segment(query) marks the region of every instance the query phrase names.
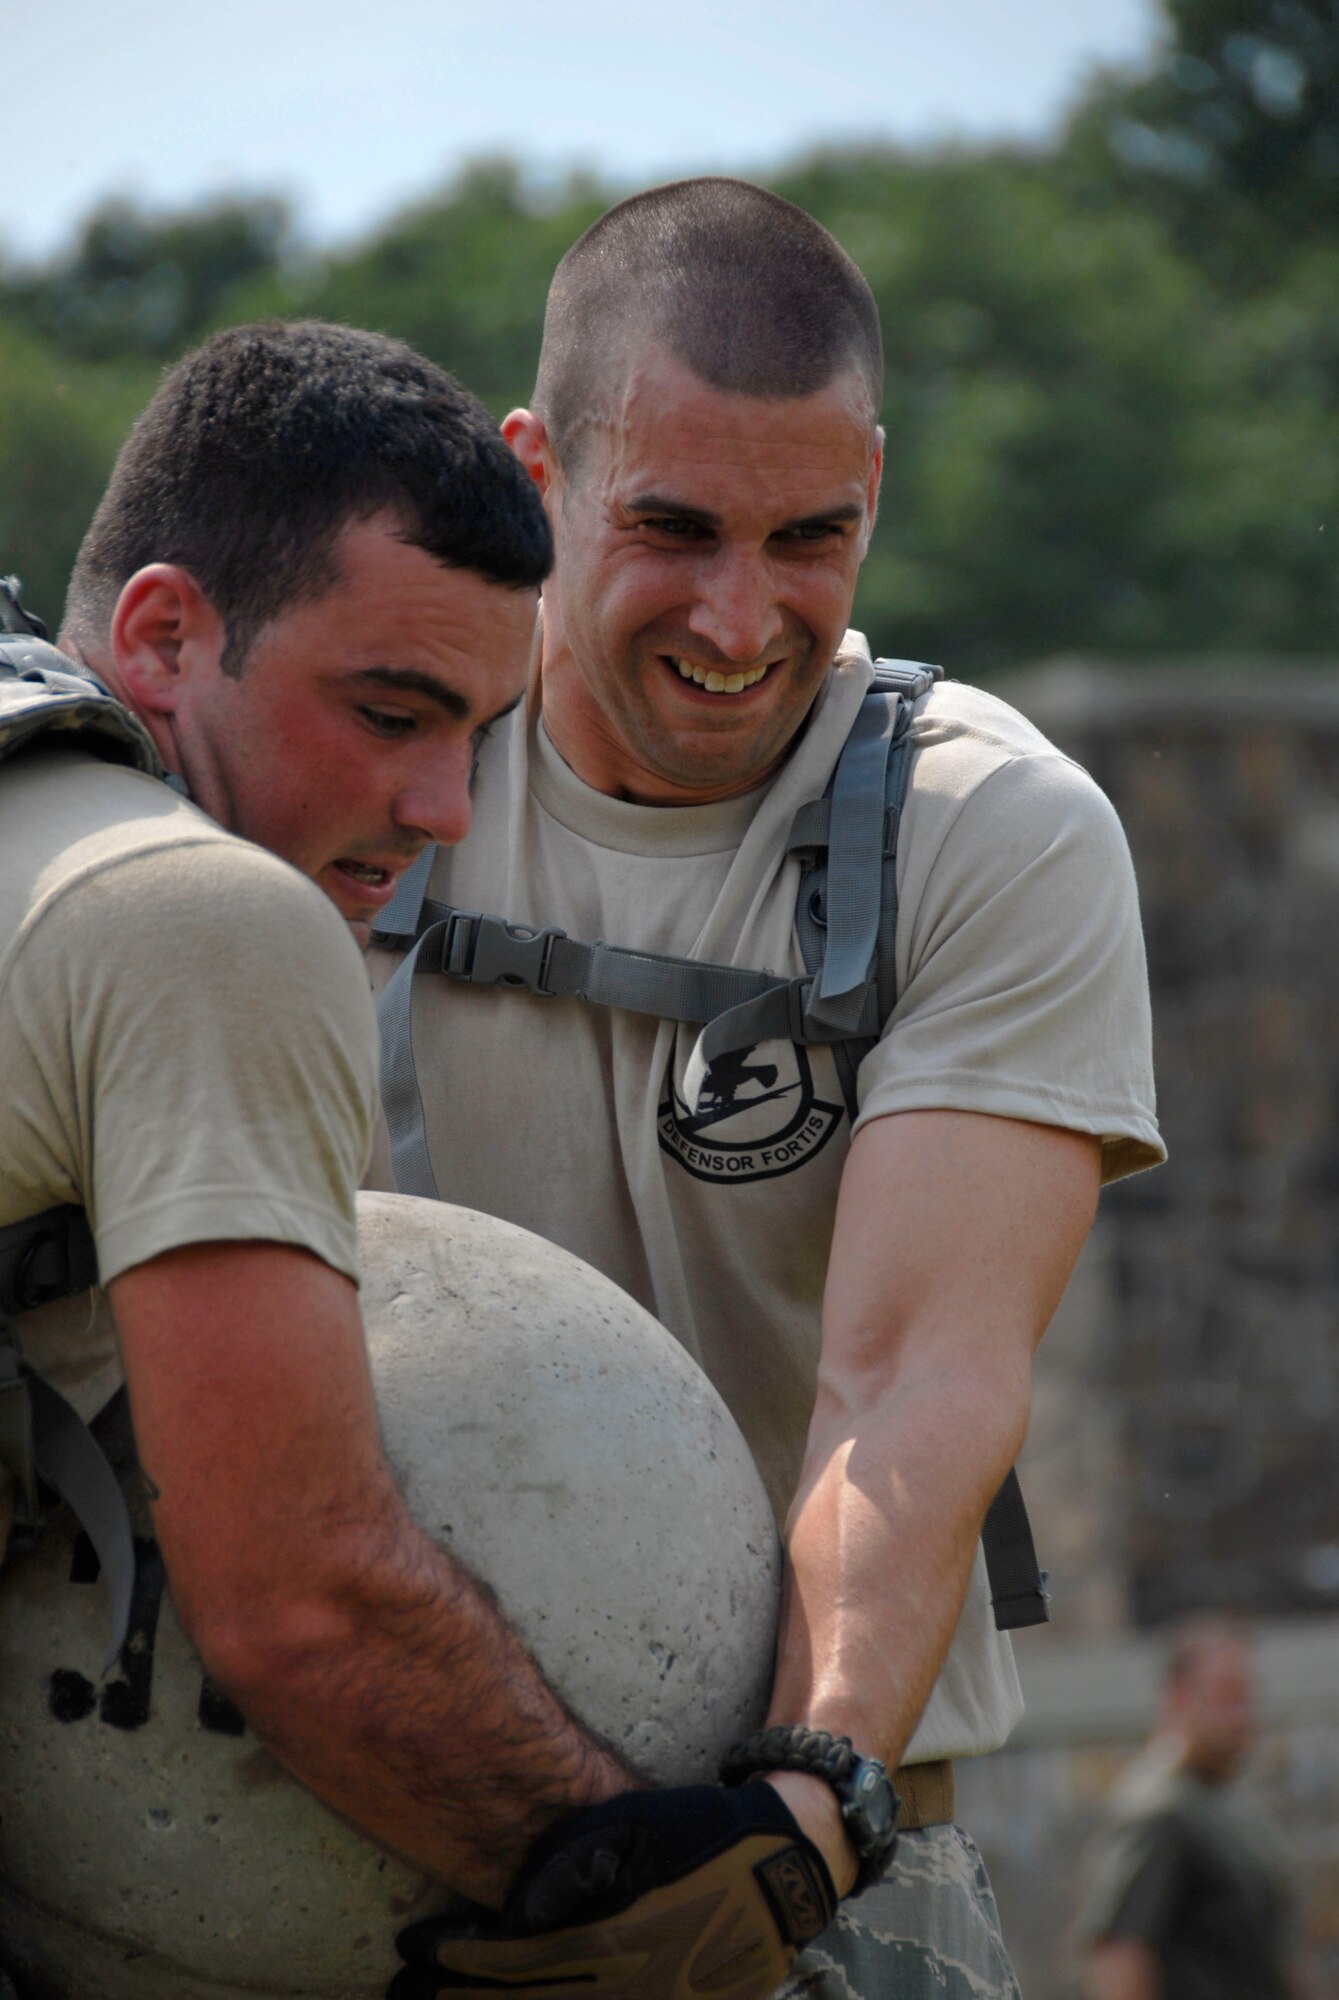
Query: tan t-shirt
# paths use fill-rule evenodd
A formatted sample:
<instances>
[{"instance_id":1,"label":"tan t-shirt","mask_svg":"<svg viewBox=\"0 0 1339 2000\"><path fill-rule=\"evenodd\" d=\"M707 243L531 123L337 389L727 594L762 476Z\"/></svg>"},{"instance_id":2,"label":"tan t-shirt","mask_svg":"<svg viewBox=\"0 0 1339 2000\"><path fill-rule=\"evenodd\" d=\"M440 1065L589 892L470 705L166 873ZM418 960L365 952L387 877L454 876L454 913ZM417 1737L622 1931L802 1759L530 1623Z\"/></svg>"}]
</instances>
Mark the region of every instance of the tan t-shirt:
<instances>
[{"instance_id":1,"label":"tan t-shirt","mask_svg":"<svg viewBox=\"0 0 1339 2000\"><path fill-rule=\"evenodd\" d=\"M357 1279L354 1190L366 1160L375 1108L376 1041L361 955L336 910L313 885L276 857L227 833L161 782L65 747L31 749L0 766L0 1037L4 1083L0 1099L0 1225L66 1202L85 1206L96 1239L102 1283L164 1251L201 1240L250 1239L296 1244ZM88 1295L26 1315L17 1323L26 1356L89 1417L120 1383L111 1319Z\"/></svg>"},{"instance_id":2,"label":"tan t-shirt","mask_svg":"<svg viewBox=\"0 0 1339 2000\"><path fill-rule=\"evenodd\" d=\"M694 1114L685 1101L685 1073L697 1032L634 1014L427 978L414 981L415 1044L431 1156L442 1197L514 1220L564 1245L622 1284L669 1327L711 1376L747 1437L780 1517L793 1494L814 1397L824 1279L839 1183L851 1133L831 1054L779 1041L752 1049L715 1100ZM883 1038L859 1070L860 1121L905 1109L960 1107L1099 1133L1109 1179L1163 1158L1154 1120L1147 982L1132 871L1119 821L1096 785L1013 710L972 688L947 683L923 700L914 725L917 749L899 845L898 1001ZM872 673L866 649L852 637L795 752L770 786L716 806L646 809L587 788L560 759L537 719L511 718L483 748L470 836L433 865L432 898L565 930L572 936L796 975L805 969L793 926L799 869L785 849L796 806L821 795ZM1009 1643L994 1627L981 1555L957 1637L910 1749L916 1759L981 1751L1002 1743L1022 1707ZM373 979L382 985L398 961L376 952ZM380 1148L375 1185L393 1185ZM889 1189L889 1229L897 1229L897 1189Z\"/></svg>"}]
</instances>

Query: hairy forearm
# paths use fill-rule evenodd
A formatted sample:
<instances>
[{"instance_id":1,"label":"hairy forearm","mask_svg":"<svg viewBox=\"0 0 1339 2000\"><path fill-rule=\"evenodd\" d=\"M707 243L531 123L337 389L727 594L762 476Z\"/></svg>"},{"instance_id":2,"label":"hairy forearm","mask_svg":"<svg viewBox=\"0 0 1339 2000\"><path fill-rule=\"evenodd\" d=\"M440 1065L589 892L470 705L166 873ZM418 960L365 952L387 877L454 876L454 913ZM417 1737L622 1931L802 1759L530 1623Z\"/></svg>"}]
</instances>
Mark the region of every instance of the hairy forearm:
<instances>
[{"instance_id":1,"label":"hairy forearm","mask_svg":"<svg viewBox=\"0 0 1339 2000\"><path fill-rule=\"evenodd\" d=\"M801 1482L789 1521L787 1594L770 1715L775 1722L804 1722L850 1736L863 1753L880 1755L891 1767L900 1761L953 1636L973 1562L982 1516L1016 1454L1027 1421L1027 1370L997 1366L970 1376L905 1368L879 1384L853 1373L821 1382Z\"/></svg>"},{"instance_id":2,"label":"hairy forearm","mask_svg":"<svg viewBox=\"0 0 1339 2000\"><path fill-rule=\"evenodd\" d=\"M487 1592L412 1522L381 1450L367 1356L353 1285L305 1253L275 1245L191 1245L117 1277L110 1289L128 1375L135 1434L176 1611L206 1665L261 1737L296 1776L362 1831L439 1879L481 1900L499 1900L537 1833L559 1816L628 1787L628 1770L566 1713Z\"/></svg>"},{"instance_id":3,"label":"hairy forearm","mask_svg":"<svg viewBox=\"0 0 1339 2000\"><path fill-rule=\"evenodd\" d=\"M549 1687L484 1587L409 1524L390 1495L381 1513L370 1505L330 1539L319 1571L299 1593L289 1589L268 1604L249 1599L241 1634L216 1612L200 1615L195 1635L205 1661L273 1753L331 1807L389 1849L448 1885L479 1900L498 1902L536 1836L558 1817L641 1782L624 1760L577 1724Z\"/></svg>"}]
</instances>

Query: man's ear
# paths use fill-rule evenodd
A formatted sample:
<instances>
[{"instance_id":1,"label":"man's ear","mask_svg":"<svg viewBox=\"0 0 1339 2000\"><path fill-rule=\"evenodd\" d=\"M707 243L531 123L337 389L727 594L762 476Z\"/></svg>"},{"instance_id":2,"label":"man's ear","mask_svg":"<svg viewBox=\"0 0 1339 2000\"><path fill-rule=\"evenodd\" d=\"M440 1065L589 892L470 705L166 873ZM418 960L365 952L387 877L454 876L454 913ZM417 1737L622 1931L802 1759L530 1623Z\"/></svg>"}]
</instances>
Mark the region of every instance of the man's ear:
<instances>
[{"instance_id":1,"label":"man's ear","mask_svg":"<svg viewBox=\"0 0 1339 2000\"><path fill-rule=\"evenodd\" d=\"M878 502L882 476L885 435L882 426L876 426L874 436L867 494L867 511L864 538L867 550L877 516Z\"/></svg>"},{"instance_id":2,"label":"man's ear","mask_svg":"<svg viewBox=\"0 0 1339 2000\"><path fill-rule=\"evenodd\" d=\"M521 408L512 411L501 424L502 435L512 451L537 487L542 497L548 498L556 470L546 428L542 419L530 410Z\"/></svg>"},{"instance_id":3,"label":"man's ear","mask_svg":"<svg viewBox=\"0 0 1339 2000\"><path fill-rule=\"evenodd\" d=\"M187 570L172 564L152 564L136 572L123 587L110 624L110 646L119 681L135 707L147 715L174 715L190 675L201 667L218 666L227 639L222 620Z\"/></svg>"}]
</instances>

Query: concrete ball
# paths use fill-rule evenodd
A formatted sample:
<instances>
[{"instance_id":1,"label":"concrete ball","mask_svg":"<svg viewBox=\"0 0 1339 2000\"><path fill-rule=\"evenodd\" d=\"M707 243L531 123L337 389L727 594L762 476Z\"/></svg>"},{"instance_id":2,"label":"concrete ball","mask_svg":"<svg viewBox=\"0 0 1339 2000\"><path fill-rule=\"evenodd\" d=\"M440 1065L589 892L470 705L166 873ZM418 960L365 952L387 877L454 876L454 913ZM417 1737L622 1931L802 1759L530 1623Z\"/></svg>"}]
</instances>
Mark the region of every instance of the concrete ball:
<instances>
[{"instance_id":1,"label":"concrete ball","mask_svg":"<svg viewBox=\"0 0 1339 2000\"><path fill-rule=\"evenodd\" d=\"M768 1700L781 1572L775 1524L747 1446L714 1389L677 1341L620 1289L577 1259L519 1227L448 1205L373 1194L359 1196L362 1305L385 1448L412 1515L429 1534L487 1580L562 1697L659 1783L707 1780L727 1742L759 1725ZM119 1673L101 1687L93 1682L104 1643L105 1603L70 1522L6 1567L0 1593L0 1957L32 2000L238 2000L261 1992L294 2000L379 2000L396 1966L394 1931L445 1903L444 1891L359 1837L288 1776L211 1686L174 1616L152 1543L142 1543L136 1624Z\"/></svg>"}]
</instances>

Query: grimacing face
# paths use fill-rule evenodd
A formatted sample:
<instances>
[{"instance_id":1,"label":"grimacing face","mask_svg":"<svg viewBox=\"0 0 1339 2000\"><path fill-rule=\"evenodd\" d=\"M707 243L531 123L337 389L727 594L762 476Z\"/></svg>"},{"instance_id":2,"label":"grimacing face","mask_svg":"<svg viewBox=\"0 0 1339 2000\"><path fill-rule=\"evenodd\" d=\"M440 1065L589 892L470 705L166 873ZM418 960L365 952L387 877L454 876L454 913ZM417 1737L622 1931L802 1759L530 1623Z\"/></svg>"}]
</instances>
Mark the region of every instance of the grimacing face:
<instances>
[{"instance_id":1,"label":"grimacing face","mask_svg":"<svg viewBox=\"0 0 1339 2000\"><path fill-rule=\"evenodd\" d=\"M645 803L687 804L734 796L760 783L781 762L818 693L848 623L856 579L874 521L882 447L863 377L851 369L814 395L758 399L714 390L663 349L649 344L634 352L609 409L587 436L569 475L557 464L536 418L515 412L503 429L544 490L558 550L554 575L544 588L544 711L550 737L573 770L599 790Z\"/></svg>"},{"instance_id":2,"label":"grimacing face","mask_svg":"<svg viewBox=\"0 0 1339 2000\"><path fill-rule=\"evenodd\" d=\"M473 571L448 568L401 539L393 519L381 517L347 526L336 544L338 581L318 599L285 608L258 633L239 676L221 669L222 629L214 616L215 641L199 638L165 712L147 717L171 766L184 775L194 800L224 826L281 856L315 881L333 901L362 944L404 870L427 842L457 842L469 827L469 774L479 731L520 697L534 635L537 595L490 582Z\"/></svg>"}]
</instances>

